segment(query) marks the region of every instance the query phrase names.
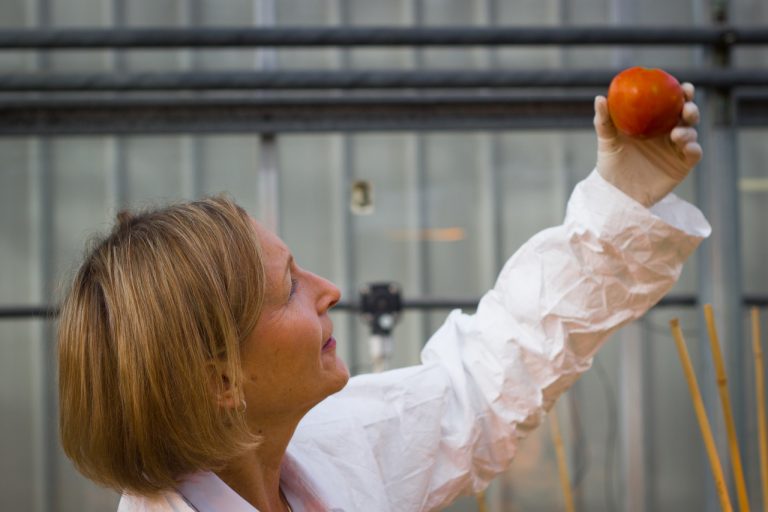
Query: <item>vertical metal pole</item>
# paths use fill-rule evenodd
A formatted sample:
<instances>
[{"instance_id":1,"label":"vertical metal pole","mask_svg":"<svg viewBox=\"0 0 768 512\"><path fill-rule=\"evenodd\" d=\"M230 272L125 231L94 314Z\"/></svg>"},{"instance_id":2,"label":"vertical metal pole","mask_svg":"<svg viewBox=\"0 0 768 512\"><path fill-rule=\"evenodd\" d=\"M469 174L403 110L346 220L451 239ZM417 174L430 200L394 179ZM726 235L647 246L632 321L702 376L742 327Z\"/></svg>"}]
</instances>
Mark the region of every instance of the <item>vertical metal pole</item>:
<instances>
[{"instance_id":1,"label":"vertical metal pole","mask_svg":"<svg viewBox=\"0 0 768 512\"><path fill-rule=\"evenodd\" d=\"M349 198L349 193L354 176L354 168L352 164L352 146L353 142L348 134L341 134L339 139L341 153L340 161L342 176L341 184L342 189L341 194L343 206L342 222L344 254L344 278L347 298L351 300L356 300L358 292L357 287L358 276L357 253L355 242L354 219L345 199ZM353 369L358 368L361 362L357 340L360 339L358 318L355 313L347 313L347 328L350 338L348 345L348 353ZM346 69L347 57L343 57ZM342 0L343 4L347 5L346 1ZM345 12L349 8L344 7ZM341 51L347 53L347 49Z\"/></svg>"},{"instance_id":2,"label":"vertical metal pole","mask_svg":"<svg viewBox=\"0 0 768 512\"><path fill-rule=\"evenodd\" d=\"M712 159L715 152L712 146L716 137L714 133L715 120L713 116L712 104L709 91L699 89L696 94L696 100L701 109L702 120L698 128L699 136L704 152L703 160L694 171L695 188L699 207L707 214L713 209L718 208L709 194L708 174L718 167ZM714 377L714 366L709 352L705 350L697 363L702 396L706 409L710 411L718 410L717 393ZM707 302L711 296L711 292L708 274L710 267L710 258L706 240L697 253L698 271L697 281L699 304ZM701 487L704 494L704 512L717 512L720 507L714 483L707 473L705 475ZM695 24L706 26L711 22L706 0L692 0L692 12ZM707 66L711 58L711 50L696 48L693 55L694 64L698 67ZM713 416L712 426L716 441L723 441L723 422L718 420L719 416ZM699 460L703 467L708 467L709 462L702 444ZM705 333L704 317L700 314L698 322L699 331ZM723 459L726 471L728 471L727 459ZM722 456L728 457L723 451L719 450Z\"/></svg>"},{"instance_id":3,"label":"vertical metal pole","mask_svg":"<svg viewBox=\"0 0 768 512\"><path fill-rule=\"evenodd\" d=\"M585 469L588 464L583 442L585 434L583 423L575 419L581 417L578 411L581 407L583 391L581 382L577 381L564 397L567 402L568 420L569 418L568 428L571 432L570 457L572 498L576 509L580 510L584 508L584 485ZM562 134L556 138L561 145L560 156L561 169L554 193L556 198L555 203L559 209L560 220L564 217L570 191L575 185L575 181L580 181L581 177L575 179L569 169L571 163L570 134ZM559 0L557 6L558 21L560 25L567 25L570 21L569 0ZM558 55L560 68L565 68L569 67L568 49L560 46Z\"/></svg>"},{"instance_id":4,"label":"vertical metal pole","mask_svg":"<svg viewBox=\"0 0 768 512\"><path fill-rule=\"evenodd\" d=\"M502 206L501 165L501 135L495 132L488 132L479 136L483 138L485 161L480 170L483 193L488 199L482 207L483 222L486 239L482 246L486 249L483 263L486 270L481 277L492 286L504 260L503 253ZM493 512L498 512L505 509L504 497L508 494L505 489L508 484L506 479L498 478L494 482L478 500L484 499L489 510ZM497 25L498 15L498 5L497 0L484 0L481 5L480 22L485 25L491 27ZM490 47L485 50L484 55L487 60L487 68L492 69L499 69L499 56L496 48Z\"/></svg>"},{"instance_id":5,"label":"vertical metal pole","mask_svg":"<svg viewBox=\"0 0 768 512\"><path fill-rule=\"evenodd\" d=\"M202 184L203 178L202 161L204 157L204 137L193 135L180 136L181 152L182 194L185 199L198 199L202 194Z\"/></svg>"},{"instance_id":6,"label":"vertical metal pole","mask_svg":"<svg viewBox=\"0 0 768 512\"><path fill-rule=\"evenodd\" d=\"M53 325L51 320L43 320L39 327L37 343L33 343L30 373L31 384L32 424L34 445L32 450L35 492L34 511L39 512L48 512L56 509L57 465L56 400L53 387L54 363ZM52 147L49 137L42 137L30 143L31 161L31 193L32 219L37 228L37 236L33 238L32 253L37 255L39 279L34 282L42 302L50 301L53 280L51 256L54 243L52 175L51 157ZM39 28L49 28L52 22L50 0L37 0L32 6L31 24ZM36 53L35 58L35 68L43 73L50 67L50 59L46 53Z\"/></svg>"},{"instance_id":7,"label":"vertical metal pole","mask_svg":"<svg viewBox=\"0 0 768 512\"><path fill-rule=\"evenodd\" d=\"M106 142L108 155L106 160L106 171L107 175L106 184L106 190L107 204L112 208L108 211L108 215L113 215L118 211L128 206L127 181L127 172L126 151L125 142L122 136L112 136ZM108 218L111 222L114 218Z\"/></svg>"},{"instance_id":8,"label":"vertical metal pole","mask_svg":"<svg viewBox=\"0 0 768 512\"><path fill-rule=\"evenodd\" d=\"M740 364L743 360L742 320L741 253L738 195L738 169L736 128L734 122L735 111L730 90L713 90L701 95L702 117L703 121L701 130L704 159L695 173L698 203L712 225L712 235L698 251L698 281L701 303L712 303L723 345L728 374L735 376L731 381L730 392L738 437L744 440L744 384L740 376L744 374ZM703 358L702 393L707 410L720 412L711 353L705 349ZM728 18L728 1L713 1L711 14L714 25L724 25ZM710 65L727 69L730 65L729 47L720 47L709 55ZM714 512L718 507L713 483L707 479L706 488L707 499L706 510ZM724 430L722 421L712 421L716 437L721 448L724 443ZM725 467L729 468L727 452L719 449ZM706 333L704 318L699 314L699 330Z\"/></svg>"},{"instance_id":9,"label":"vertical metal pole","mask_svg":"<svg viewBox=\"0 0 768 512\"><path fill-rule=\"evenodd\" d=\"M619 361L622 377L619 390L620 422L621 480L624 484L623 491L623 509L627 512L644 512L648 507L647 501L649 488L646 455L652 442L645 434L645 421L648 404L645 398L645 375L649 370L647 348L644 342L641 324L636 323L624 328L620 334L620 348ZM611 0L612 21L619 25L634 22L636 15L634 3L623 0ZM625 48L616 48L613 53L612 60L615 68L621 69L629 66L632 61L632 51Z\"/></svg>"},{"instance_id":10,"label":"vertical metal pole","mask_svg":"<svg viewBox=\"0 0 768 512\"><path fill-rule=\"evenodd\" d=\"M488 254L486 260L489 270L483 277L490 279L492 283L506 258L503 252L503 243L504 237L502 225L502 216L503 192L501 181L501 144L500 135L494 131L482 135L486 140L485 152L487 159L483 179L485 194L488 198L486 214L489 240L487 244ZM498 15L498 7L497 0L484 0L481 19L486 26L492 27L497 25ZM485 54L489 69L499 69L499 57L497 48L488 47Z\"/></svg>"},{"instance_id":11,"label":"vertical metal pole","mask_svg":"<svg viewBox=\"0 0 768 512\"><path fill-rule=\"evenodd\" d=\"M558 178L554 192L555 194L555 204L557 209L559 220L564 218L570 191L574 186L569 168L571 164L572 154L570 150L571 134L567 133L561 132L556 139L558 147L552 149L558 152L560 167L558 171ZM558 22L560 26L565 26L569 24L569 14L567 8L567 0L559 0L558 5ZM565 69L569 67L569 63L567 51L567 47L558 47L558 68Z\"/></svg>"},{"instance_id":12,"label":"vertical metal pole","mask_svg":"<svg viewBox=\"0 0 768 512\"><path fill-rule=\"evenodd\" d=\"M276 23L276 0L254 0L254 7L255 23L258 27L265 28L274 27ZM256 60L257 68L263 70L271 70L277 68L277 54L275 48L259 48L256 53Z\"/></svg>"},{"instance_id":13,"label":"vertical metal pole","mask_svg":"<svg viewBox=\"0 0 768 512\"><path fill-rule=\"evenodd\" d=\"M127 206L127 176L125 139L121 136L111 136L108 143L109 159L107 163L107 188L106 193L112 207L117 211ZM127 20L125 2L118 0L111 0L111 26L116 27L125 27ZM120 50L113 50L111 56L113 72L120 73L126 71L126 61L124 52Z\"/></svg>"},{"instance_id":14,"label":"vertical metal pole","mask_svg":"<svg viewBox=\"0 0 768 512\"><path fill-rule=\"evenodd\" d=\"M354 176L352 148L353 140L347 133L343 133L338 136L341 173L340 194L343 203L341 215L342 233L342 244L344 248L343 277L345 284L344 294L350 300L356 299L358 292L357 288L358 272L354 225L355 219L347 204ZM355 313L346 313L346 319L347 331L350 338L348 345L348 355L352 372L356 373L361 363L359 347L357 342L360 338L359 329L359 323ZM350 22L350 9L348 0L336 0L334 4L336 22L342 26L348 26ZM346 48L338 48L337 52L340 68L344 70L351 68L350 51Z\"/></svg>"},{"instance_id":15,"label":"vertical metal pole","mask_svg":"<svg viewBox=\"0 0 768 512\"><path fill-rule=\"evenodd\" d=\"M711 165L708 161L710 154L708 143L711 138L712 124L707 107L708 99L707 91L700 89L696 91L696 101L701 110L702 118L698 128L699 136L704 152L704 159L693 172L698 206L706 213L706 205L702 177L706 172L706 168ZM697 371L700 376L700 384L703 400L709 411L715 403L716 392L713 380L714 370L711 360L704 356L699 358ZM714 483L706 473L701 486L704 496L704 512L713 512L719 509L719 502ZM711 23L707 5L710 0L691 0L691 12L694 25L699 26L707 26ZM702 287L702 269L707 266L704 262L705 257L703 248L698 251L697 258L698 265L697 288L699 303L703 303L705 299L705 293ZM694 47L692 51L692 59L694 67L700 68L707 65L709 50L703 47ZM699 458L702 467L708 467L709 463L702 443ZM701 316L698 322L699 332L705 332L705 322ZM713 427L716 431L719 427L722 435L722 425L713 420Z\"/></svg>"},{"instance_id":16,"label":"vertical metal pole","mask_svg":"<svg viewBox=\"0 0 768 512\"><path fill-rule=\"evenodd\" d=\"M180 139L182 155L181 167L183 196L187 199L196 199L202 194L202 180L203 138L195 135L181 135ZM202 17L200 5L200 0L186 0L181 6L179 15L181 24L194 27L199 25ZM199 69L200 65L199 51L185 50L181 55L183 67L193 70Z\"/></svg>"},{"instance_id":17,"label":"vertical metal pole","mask_svg":"<svg viewBox=\"0 0 768 512\"><path fill-rule=\"evenodd\" d=\"M276 137L273 133L265 133L260 135L259 144L260 151L259 158L258 181L259 204L258 208L260 221L269 229L276 233L280 232L279 192L278 153Z\"/></svg>"},{"instance_id":18,"label":"vertical metal pole","mask_svg":"<svg viewBox=\"0 0 768 512\"><path fill-rule=\"evenodd\" d=\"M262 133L259 139L259 147L260 151L258 175L259 215L261 222L272 231L279 233L280 229L280 192L277 138L274 133ZM260 27L274 27L276 20L276 9L275 0L254 0L254 13L256 17L256 25ZM267 70L276 68L277 59L276 51L270 48L262 48L256 51L256 64L258 69Z\"/></svg>"},{"instance_id":19,"label":"vertical metal pole","mask_svg":"<svg viewBox=\"0 0 768 512\"><path fill-rule=\"evenodd\" d=\"M38 339L32 343L30 373L33 440L34 444L32 448L35 496L34 510L38 512L47 512L55 509L56 463L56 409L52 386L53 364L53 331L51 321L46 319L34 326ZM40 302L44 303L49 300L52 281L50 255L52 254L53 236L51 172L51 143L46 137L30 144L31 161L30 170L32 219L37 231L33 241L32 253L37 255L37 274L33 279Z\"/></svg>"},{"instance_id":20,"label":"vertical metal pole","mask_svg":"<svg viewBox=\"0 0 768 512\"><path fill-rule=\"evenodd\" d=\"M648 366L644 347L645 343L642 323L639 321L623 328L620 334L620 370L622 377L620 381L620 413L621 473L620 481L624 481L623 508L626 512L643 512L647 510L646 499L647 466L646 457L645 411L648 406L644 392L644 373Z\"/></svg>"},{"instance_id":21,"label":"vertical metal pole","mask_svg":"<svg viewBox=\"0 0 768 512\"><path fill-rule=\"evenodd\" d=\"M415 176L416 222L417 233L423 233L428 227L428 204L426 167L427 163L424 135L416 132L413 136L413 160ZM422 296L426 296L431 292L430 261L430 252L429 241L424 237L419 237L417 244L418 291ZM424 9L422 0L414 0L411 5L411 19L414 26L421 26L424 21ZM432 334L432 314L424 311L421 315L422 329L422 338L425 343ZM424 53L422 47L417 47L412 50L413 67L418 70L424 68Z\"/></svg>"}]
</instances>

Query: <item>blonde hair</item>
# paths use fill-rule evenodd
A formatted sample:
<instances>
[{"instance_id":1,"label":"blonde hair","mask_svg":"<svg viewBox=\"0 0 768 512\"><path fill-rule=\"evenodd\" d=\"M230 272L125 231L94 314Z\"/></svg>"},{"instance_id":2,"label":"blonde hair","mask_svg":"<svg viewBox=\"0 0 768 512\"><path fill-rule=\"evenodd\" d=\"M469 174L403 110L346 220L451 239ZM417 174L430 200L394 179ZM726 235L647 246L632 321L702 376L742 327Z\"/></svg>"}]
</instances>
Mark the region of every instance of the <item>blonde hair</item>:
<instances>
[{"instance_id":1,"label":"blonde hair","mask_svg":"<svg viewBox=\"0 0 768 512\"><path fill-rule=\"evenodd\" d=\"M173 487L182 474L221 467L225 462L260 440L248 430L242 411L220 407L212 382L221 381L217 368L225 368L237 402L241 401L240 345L254 327L261 312L265 290L264 270L258 238L245 211L226 197L215 197L134 215L122 212L113 231L90 249L62 305L58 333L60 416L60 432L63 449L85 476L107 487L136 494L151 494Z\"/></svg>"}]
</instances>

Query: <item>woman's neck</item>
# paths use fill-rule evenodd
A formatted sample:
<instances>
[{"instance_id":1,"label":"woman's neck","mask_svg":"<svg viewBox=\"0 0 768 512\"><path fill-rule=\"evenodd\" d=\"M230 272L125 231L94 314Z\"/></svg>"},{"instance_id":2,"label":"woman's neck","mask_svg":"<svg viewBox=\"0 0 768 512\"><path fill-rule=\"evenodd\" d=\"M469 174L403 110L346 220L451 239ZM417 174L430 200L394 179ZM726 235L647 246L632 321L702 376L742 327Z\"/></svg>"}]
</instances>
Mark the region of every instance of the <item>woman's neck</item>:
<instances>
[{"instance_id":1,"label":"woman's neck","mask_svg":"<svg viewBox=\"0 0 768 512\"><path fill-rule=\"evenodd\" d=\"M259 429L259 433L263 436L263 440L257 448L231 461L222 470L215 472L226 484L261 512L285 512L287 508L280 491L280 475L282 462L294 429L283 429L267 432L263 429Z\"/></svg>"}]
</instances>

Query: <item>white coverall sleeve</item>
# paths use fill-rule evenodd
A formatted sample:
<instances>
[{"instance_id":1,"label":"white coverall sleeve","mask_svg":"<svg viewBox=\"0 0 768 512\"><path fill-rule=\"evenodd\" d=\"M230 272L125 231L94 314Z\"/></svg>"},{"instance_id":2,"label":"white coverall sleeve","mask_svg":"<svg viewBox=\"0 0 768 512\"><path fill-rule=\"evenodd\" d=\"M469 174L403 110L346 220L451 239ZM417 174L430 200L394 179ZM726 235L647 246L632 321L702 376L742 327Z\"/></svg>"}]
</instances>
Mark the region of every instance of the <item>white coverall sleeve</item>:
<instances>
[{"instance_id":1,"label":"white coverall sleeve","mask_svg":"<svg viewBox=\"0 0 768 512\"><path fill-rule=\"evenodd\" d=\"M423 349L421 366L353 378L346 389L331 399L327 412L337 417L354 415L359 420L376 466L373 473L382 480L388 506L376 508L402 511L439 509L459 496L485 488L494 476L508 468L520 438L537 425L543 412L590 366L595 352L612 332L641 315L662 298L679 277L683 263L711 229L698 209L671 195L650 210L632 200L593 172L572 194L564 224L535 234L504 266L493 289L484 295L474 316L453 311ZM323 451L332 459L346 452L359 475L367 457L350 435L346 444ZM307 436L320 435L323 428L317 428Z\"/></svg>"},{"instance_id":2,"label":"white coverall sleeve","mask_svg":"<svg viewBox=\"0 0 768 512\"><path fill-rule=\"evenodd\" d=\"M497 473L504 470L514 455L518 440L539 423L541 414L591 365L594 354L613 331L639 317L663 297L679 277L683 263L711 229L699 210L671 195L649 211L593 173L573 192L563 225L543 231L532 238L506 263L493 289L484 295L474 316L454 312L422 351L423 364L437 364L447 369L454 394L450 413L445 415L445 431L459 433L455 444L446 443L442 450L447 468L455 460L469 469L466 491L483 489ZM430 504L454 498L440 495L440 483L436 482ZM459 426L463 421L469 428Z\"/></svg>"}]
</instances>

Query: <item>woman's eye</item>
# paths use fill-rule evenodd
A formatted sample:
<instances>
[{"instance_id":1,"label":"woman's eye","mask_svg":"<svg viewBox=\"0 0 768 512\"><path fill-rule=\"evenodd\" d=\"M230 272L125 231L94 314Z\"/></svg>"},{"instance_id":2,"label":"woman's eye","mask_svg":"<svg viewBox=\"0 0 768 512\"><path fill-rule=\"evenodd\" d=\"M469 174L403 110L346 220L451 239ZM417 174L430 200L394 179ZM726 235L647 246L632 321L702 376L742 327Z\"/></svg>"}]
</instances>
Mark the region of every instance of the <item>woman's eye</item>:
<instances>
[{"instance_id":1,"label":"woman's eye","mask_svg":"<svg viewBox=\"0 0 768 512\"><path fill-rule=\"evenodd\" d=\"M294 278L291 279L291 284L289 296L289 300L294 296L298 285L298 280Z\"/></svg>"}]
</instances>

